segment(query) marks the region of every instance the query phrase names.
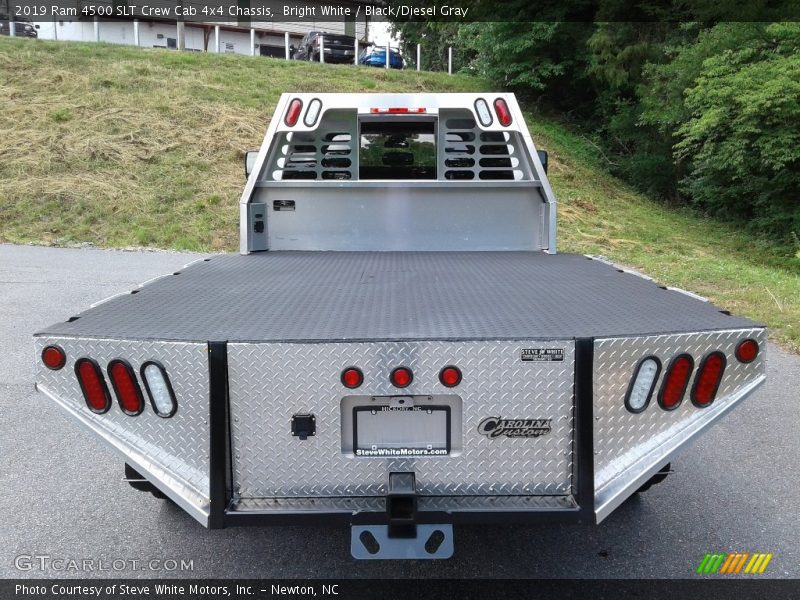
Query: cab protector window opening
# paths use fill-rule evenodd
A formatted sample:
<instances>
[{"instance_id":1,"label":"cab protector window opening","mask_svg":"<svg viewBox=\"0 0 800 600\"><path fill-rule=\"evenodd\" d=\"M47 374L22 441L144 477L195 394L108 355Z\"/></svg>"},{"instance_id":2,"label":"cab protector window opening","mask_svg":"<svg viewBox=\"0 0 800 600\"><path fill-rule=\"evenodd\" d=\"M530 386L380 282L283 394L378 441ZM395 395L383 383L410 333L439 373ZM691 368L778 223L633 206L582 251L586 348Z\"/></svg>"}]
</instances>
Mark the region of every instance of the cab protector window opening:
<instances>
[{"instance_id":1,"label":"cab protector window opening","mask_svg":"<svg viewBox=\"0 0 800 600\"><path fill-rule=\"evenodd\" d=\"M433 120L405 120L384 122L378 121L365 121L361 123L359 158L359 179L408 180L437 178L436 157L435 124Z\"/></svg>"}]
</instances>

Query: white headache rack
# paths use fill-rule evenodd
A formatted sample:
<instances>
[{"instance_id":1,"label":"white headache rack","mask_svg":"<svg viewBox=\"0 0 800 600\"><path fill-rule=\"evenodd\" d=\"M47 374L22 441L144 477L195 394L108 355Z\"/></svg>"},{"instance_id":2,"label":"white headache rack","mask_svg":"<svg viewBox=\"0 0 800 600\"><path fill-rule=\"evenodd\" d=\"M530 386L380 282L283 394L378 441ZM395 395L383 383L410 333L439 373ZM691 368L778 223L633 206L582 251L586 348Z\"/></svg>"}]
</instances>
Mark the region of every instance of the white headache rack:
<instances>
[{"instance_id":1,"label":"white headache rack","mask_svg":"<svg viewBox=\"0 0 800 600\"><path fill-rule=\"evenodd\" d=\"M282 94L259 152L247 160L248 180L241 198L241 254L266 250L489 250L529 250L556 253L556 200L514 94Z\"/></svg>"}]
</instances>

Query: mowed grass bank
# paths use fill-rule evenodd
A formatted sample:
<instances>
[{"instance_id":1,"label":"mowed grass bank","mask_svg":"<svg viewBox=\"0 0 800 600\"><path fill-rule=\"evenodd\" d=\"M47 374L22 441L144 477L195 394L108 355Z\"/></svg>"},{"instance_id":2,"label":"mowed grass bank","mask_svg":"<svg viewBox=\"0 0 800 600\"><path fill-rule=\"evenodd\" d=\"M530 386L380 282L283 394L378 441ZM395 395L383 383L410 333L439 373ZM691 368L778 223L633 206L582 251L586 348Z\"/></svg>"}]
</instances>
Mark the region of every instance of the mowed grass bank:
<instances>
[{"instance_id":1,"label":"mowed grass bank","mask_svg":"<svg viewBox=\"0 0 800 600\"><path fill-rule=\"evenodd\" d=\"M353 92L476 91L488 89L482 81L469 77L316 64L226 55L221 56L92 44L0 39L0 95L5 98L0 125L0 242L62 244L90 241L101 246L153 246L192 250L235 250L238 240L238 199L243 183L243 151L258 147L281 91ZM552 120L531 118L529 122L537 144L551 152L550 178L559 199L559 250L603 255L646 272L664 284L682 287L703 295L727 309L771 325L773 338L800 351L800 260L763 240L756 240L735 228L655 203L605 173L593 147Z\"/></svg>"}]
</instances>

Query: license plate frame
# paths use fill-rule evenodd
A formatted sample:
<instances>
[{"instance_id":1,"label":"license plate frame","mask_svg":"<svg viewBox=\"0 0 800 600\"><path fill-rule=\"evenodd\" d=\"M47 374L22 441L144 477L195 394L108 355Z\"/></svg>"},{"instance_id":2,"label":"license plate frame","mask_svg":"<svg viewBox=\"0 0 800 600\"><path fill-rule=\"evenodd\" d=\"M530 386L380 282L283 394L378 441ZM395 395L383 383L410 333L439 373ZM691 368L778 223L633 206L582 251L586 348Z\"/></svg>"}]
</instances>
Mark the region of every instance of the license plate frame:
<instances>
[{"instance_id":1,"label":"license plate frame","mask_svg":"<svg viewBox=\"0 0 800 600\"><path fill-rule=\"evenodd\" d=\"M446 405L425 405L400 408L383 404L378 406L372 405L364 405L354 406L352 410L353 452L356 457L399 458L421 458L449 456L451 451L452 424L451 413L451 407ZM421 448L419 443L411 441L403 447L392 447L385 445L371 444L368 449L363 442L359 445L359 413L369 413L386 418L393 414L410 414L417 413L427 415L427 414L444 413L445 425L443 448L439 443L439 447Z\"/></svg>"}]
</instances>

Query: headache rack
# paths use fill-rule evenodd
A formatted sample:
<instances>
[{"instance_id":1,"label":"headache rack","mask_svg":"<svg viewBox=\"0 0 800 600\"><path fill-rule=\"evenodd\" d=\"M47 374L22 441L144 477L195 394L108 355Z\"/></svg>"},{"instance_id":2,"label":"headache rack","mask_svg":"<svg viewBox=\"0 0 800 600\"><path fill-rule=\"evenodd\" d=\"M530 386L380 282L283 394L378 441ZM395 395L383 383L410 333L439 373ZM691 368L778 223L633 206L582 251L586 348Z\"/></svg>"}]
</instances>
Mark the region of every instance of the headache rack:
<instances>
[{"instance_id":1,"label":"headache rack","mask_svg":"<svg viewBox=\"0 0 800 600\"><path fill-rule=\"evenodd\" d=\"M541 154L536 151L515 98L509 94L283 94L259 152L250 155L247 184L241 197L241 253L269 250L437 250L460 251L535 250L556 253L556 201L546 177Z\"/></svg>"}]
</instances>

